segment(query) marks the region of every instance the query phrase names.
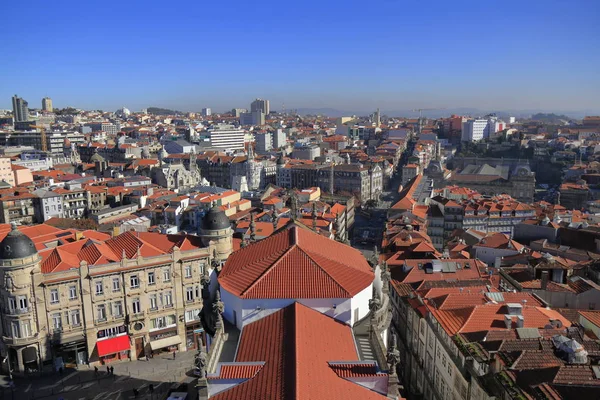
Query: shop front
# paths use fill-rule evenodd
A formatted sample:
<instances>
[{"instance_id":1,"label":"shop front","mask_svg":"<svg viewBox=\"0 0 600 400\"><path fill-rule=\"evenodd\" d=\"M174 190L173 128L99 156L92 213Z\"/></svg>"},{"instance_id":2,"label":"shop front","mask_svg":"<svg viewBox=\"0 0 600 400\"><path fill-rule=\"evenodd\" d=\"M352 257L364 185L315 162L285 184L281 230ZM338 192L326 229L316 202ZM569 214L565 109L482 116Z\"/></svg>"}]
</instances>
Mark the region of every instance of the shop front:
<instances>
[{"instance_id":1,"label":"shop front","mask_svg":"<svg viewBox=\"0 0 600 400\"><path fill-rule=\"evenodd\" d=\"M180 337L177 334L177 329L175 328L171 330L152 333L150 335L150 348L153 355L168 352L179 351L179 346L182 342Z\"/></svg>"},{"instance_id":2,"label":"shop front","mask_svg":"<svg viewBox=\"0 0 600 400\"><path fill-rule=\"evenodd\" d=\"M186 326L186 348L189 352L189 350L197 350L200 348L204 348L205 345L204 340L204 330L199 322L198 323L190 324Z\"/></svg>"},{"instance_id":3,"label":"shop front","mask_svg":"<svg viewBox=\"0 0 600 400\"><path fill-rule=\"evenodd\" d=\"M124 360L129 358L130 344L129 336L126 334L121 334L120 336L110 337L97 341L96 346L99 359L102 364L107 364L119 360Z\"/></svg>"},{"instance_id":4,"label":"shop front","mask_svg":"<svg viewBox=\"0 0 600 400\"><path fill-rule=\"evenodd\" d=\"M71 338L59 342L54 344L54 349L55 359L59 361L60 366L71 368L76 368L78 365L87 364L87 344L84 336L80 335L79 337Z\"/></svg>"}]
</instances>

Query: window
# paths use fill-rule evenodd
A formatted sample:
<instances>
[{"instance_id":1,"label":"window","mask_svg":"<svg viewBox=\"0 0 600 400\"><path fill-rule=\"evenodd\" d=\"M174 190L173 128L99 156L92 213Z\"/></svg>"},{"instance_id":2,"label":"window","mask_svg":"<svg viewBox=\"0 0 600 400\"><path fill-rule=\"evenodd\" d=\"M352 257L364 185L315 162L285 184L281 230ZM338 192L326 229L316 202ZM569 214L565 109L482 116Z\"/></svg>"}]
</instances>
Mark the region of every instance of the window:
<instances>
[{"instance_id":1,"label":"window","mask_svg":"<svg viewBox=\"0 0 600 400\"><path fill-rule=\"evenodd\" d=\"M194 298L193 287L187 287L186 290L186 300L189 302L193 301Z\"/></svg>"},{"instance_id":2,"label":"window","mask_svg":"<svg viewBox=\"0 0 600 400\"><path fill-rule=\"evenodd\" d=\"M192 276L192 267L191 265L187 265L185 268L185 278L191 278Z\"/></svg>"},{"instance_id":3,"label":"window","mask_svg":"<svg viewBox=\"0 0 600 400\"><path fill-rule=\"evenodd\" d=\"M113 291L120 291L120 280L117 276L117 278L113 278Z\"/></svg>"},{"instance_id":4,"label":"window","mask_svg":"<svg viewBox=\"0 0 600 400\"><path fill-rule=\"evenodd\" d=\"M185 321L187 322L200 319L199 318L200 310L196 309L198 310L189 310L185 312Z\"/></svg>"},{"instance_id":5,"label":"window","mask_svg":"<svg viewBox=\"0 0 600 400\"><path fill-rule=\"evenodd\" d=\"M160 329L168 327L176 324L176 322L175 315L167 315L169 316L164 316L155 318L151 320L151 329Z\"/></svg>"},{"instance_id":6,"label":"window","mask_svg":"<svg viewBox=\"0 0 600 400\"><path fill-rule=\"evenodd\" d=\"M141 299L137 298L132 301L132 309L134 314L137 314L141 312L141 307L140 300Z\"/></svg>"},{"instance_id":7,"label":"window","mask_svg":"<svg viewBox=\"0 0 600 400\"><path fill-rule=\"evenodd\" d=\"M123 314L123 310L121 301L115 301L112 306L113 306L112 310L113 312L113 316L117 317L121 317Z\"/></svg>"},{"instance_id":8,"label":"window","mask_svg":"<svg viewBox=\"0 0 600 400\"><path fill-rule=\"evenodd\" d=\"M171 291L167 291L166 293L165 291L164 299L165 307L170 307L173 305L172 300L172 293Z\"/></svg>"},{"instance_id":9,"label":"window","mask_svg":"<svg viewBox=\"0 0 600 400\"><path fill-rule=\"evenodd\" d=\"M166 282L170 282L171 278L171 274L170 269L167 268L163 270L163 281Z\"/></svg>"},{"instance_id":10,"label":"window","mask_svg":"<svg viewBox=\"0 0 600 400\"><path fill-rule=\"evenodd\" d=\"M71 310L70 315L70 322L72 326L80 326L81 324L80 314L79 310Z\"/></svg>"},{"instance_id":11,"label":"window","mask_svg":"<svg viewBox=\"0 0 600 400\"><path fill-rule=\"evenodd\" d=\"M11 321L12 332L12 336L15 338L20 338L21 336L20 324L19 321Z\"/></svg>"},{"instance_id":12,"label":"window","mask_svg":"<svg viewBox=\"0 0 600 400\"><path fill-rule=\"evenodd\" d=\"M595 308L595 303L589 303L589 308L590 310L594 310Z\"/></svg>"},{"instance_id":13,"label":"window","mask_svg":"<svg viewBox=\"0 0 600 400\"><path fill-rule=\"evenodd\" d=\"M59 302L59 300L58 289L51 289L50 294L50 302L51 304L55 304Z\"/></svg>"},{"instance_id":14,"label":"window","mask_svg":"<svg viewBox=\"0 0 600 400\"><path fill-rule=\"evenodd\" d=\"M130 284L131 288L138 288L139 286L139 280L137 275L132 275L130 278Z\"/></svg>"},{"instance_id":15,"label":"window","mask_svg":"<svg viewBox=\"0 0 600 400\"><path fill-rule=\"evenodd\" d=\"M72 300L77 299L77 289L75 285L71 285L73 286L69 286L69 299Z\"/></svg>"},{"instance_id":16,"label":"window","mask_svg":"<svg viewBox=\"0 0 600 400\"><path fill-rule=\"evenodd\" d=\"M17 302L16 298L12 297L9 297L8 300L9 306L9 310L11 311L15 311L17 308Z\"/></svg>"},{"instance_id":17,"label":"window","mask_svg":"<svg viewBox=\"0 0 600 400\"><path fill-rule=\"evenodd\" d=\"M97 306L97 315L98 321L105 321L107 317L106 314L106 308L104 304L102 304Z\"/></svg>"},{"instance_id":18,"label":"window","mask_svg":"<svg viewBox=\"0 0 600 400\"><path fill-rule=\"evenodd\" d=\"M154 285L155 283L155 273L153 272L148 272L148 284L150 285Z\"/></svg>"},{"instance_id":19,"label":"window","mask_svg":"<svg viewBox=\"0 0 600 400\"><path fill-rule=\"evenodd\" d=\"M95 285L96 289L96 295L102 295L103 293L103 284L101 280L100 281L96 281Z\"/></svg>"},{"instance_id":20,"label":"window","mask_svg":"<svg viewBox=\"0 0 600 400\"><path fill-rule=\"evenodd\" d=\"M60 313L56 313L52 315L52 325L54 330L60 330L62 327L62 321Z\"/></svg>"},{"instance_id":21,"label":"window","mask_svg":"<svg viewBox=\"0 0 600 400\"><path fill-rule=\"evenodd\" d=\"M22 311L27 311L28 309L28 300L26 296L19 296L18 299L18 308Z\"/></svg>"},{"instance_id":22,"label":"window","mask_svg":"<svg viewBox=\"0 0 600 400\"><path fill-rule=\"evenodd\" d=\"M22 337L26 338L32 336L31 323L31 321L29 320L24 320L26 321L21 321L21 331Z\"/></svg>"},{"instance_id":23,"label":"window","mask_svg":"<svg viewBox=\"0 0 600 400\"><path fill-rule=\"evenodd\" d=\"M155 310L158 309L157 299L157 295L155 294L151 294L149 298L150 298L150 308L151 310Z\"/></svg>"}]
</instances>

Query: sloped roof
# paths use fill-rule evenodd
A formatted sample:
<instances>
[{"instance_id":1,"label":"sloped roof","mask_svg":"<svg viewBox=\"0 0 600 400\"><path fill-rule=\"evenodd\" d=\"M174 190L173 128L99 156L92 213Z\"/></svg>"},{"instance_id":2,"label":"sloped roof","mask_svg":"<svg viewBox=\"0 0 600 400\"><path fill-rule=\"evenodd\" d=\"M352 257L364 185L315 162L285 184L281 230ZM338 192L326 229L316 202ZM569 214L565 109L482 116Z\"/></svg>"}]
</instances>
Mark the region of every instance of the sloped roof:
<instances>
[{"instance_id":1,"label":"sloped roof","mask_svg":"<svg viewBox=\"0 0 600 400\"><path fill-rule=\"evenodd\" d=\"M329 363L333 361L357 361L358 357L350 327L297 302L268 316L245 326L240 337L235 362L245 363L254 362L264 362L264 366L251 378L231 388L212 396L216 400L234 400L253 399L270 400L293 399L341 399L385 399L386 397L339 376L339 368L332 368ZM243 376L234 376L228 375L228 379L245 379L250 375L244 370ZM209 379L216 379L209 375Z\"/></svg>"},{"instance_id":2,"label":"sloped roof","mask_svg":"<svg viewBox=\"0 0 600 400\"><path fill-rule=\"evenodd\" d=\"M374 282L374 274L365 259L359 251L341 243L331 240L313 232L309 229L294 223L265 239L238 250L229 257L218 278L222 288L235 295L242 298L351 298Z\"/></svg>"}]
</instances>

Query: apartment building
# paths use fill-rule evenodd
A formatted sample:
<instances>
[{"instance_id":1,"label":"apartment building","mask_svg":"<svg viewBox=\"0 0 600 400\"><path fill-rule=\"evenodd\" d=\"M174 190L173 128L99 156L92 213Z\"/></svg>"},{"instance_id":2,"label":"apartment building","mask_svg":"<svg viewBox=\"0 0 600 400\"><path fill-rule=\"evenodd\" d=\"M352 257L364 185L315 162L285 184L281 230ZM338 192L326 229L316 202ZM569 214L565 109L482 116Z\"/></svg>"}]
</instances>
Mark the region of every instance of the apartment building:
<instances>
[{"instance_id":1,"label":"apartment building","mask_svg":"<svg viewBox=\"0 0 600 400\"><path fill-rule=\"evenodd\" d=\"M200 231L200 236L126 232L113 238L97 232L84 232L78 240L37 251L34 243L44 239L32 229L27 231L33 240L13 226L0 244L0 280L8 283L0 288L2 319L2 331L1 352L8 355L10 372L20 373L28 368L38 369L44 361L56 360L75 365L88 363L98 365L121 359L135 359L163 351L194 349L201 339L199 314L202 307L202 290L207 290L214 266L220 265L232 251L232 232L228 219L222 211L214 209L207 214Z\"/></svg>"},{"instance_id":2,"label":"apartment building","mask_svg":"<svg viewBox=\"0 0 600 400\"><path fill-rule=\"evenodd\" d=\"M491 198L484 198L465 200L452 200L439 196L433 197L430 201L428 213L428 225L427 232L431 239L434 246L437 250L442 250L453 232L457 229L467 230L472 229L486 233L504 233L512 237L516 225L527 219L535 217L535 209L527 204L519 202L505 195Z\"/></svg>"}]
</instances>

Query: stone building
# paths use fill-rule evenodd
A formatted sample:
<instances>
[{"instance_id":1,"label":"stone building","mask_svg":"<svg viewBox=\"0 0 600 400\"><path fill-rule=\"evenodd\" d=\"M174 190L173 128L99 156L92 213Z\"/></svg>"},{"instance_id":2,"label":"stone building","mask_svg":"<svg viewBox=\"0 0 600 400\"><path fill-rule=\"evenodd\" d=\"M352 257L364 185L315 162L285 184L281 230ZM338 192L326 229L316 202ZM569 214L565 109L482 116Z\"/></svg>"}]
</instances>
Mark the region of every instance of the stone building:
<instances>
[{"instance_id":1,"label":"stone building","mask_svg":"<svg viewBox=\"0 0 600 400\"><path fill-rule=\"evenodd\" d=\"M37 251L33 241L14 226L0 244L0 296L2 315L0 353L9 359L2 367L15 374L38 369L42 363L51 362L55 365L75 365L82 364L99 365L122 359L134 360L164 351L194 349L204 339L198 332L203 301L201 292L209 287L212 273L232 251L232 232L227 218L221 210L213 209L207 215L203 224L201 237L188 235L163 235L155 233L127 232L113 238L99 233L64 244Z\"/></svg>"}]
</instances>

